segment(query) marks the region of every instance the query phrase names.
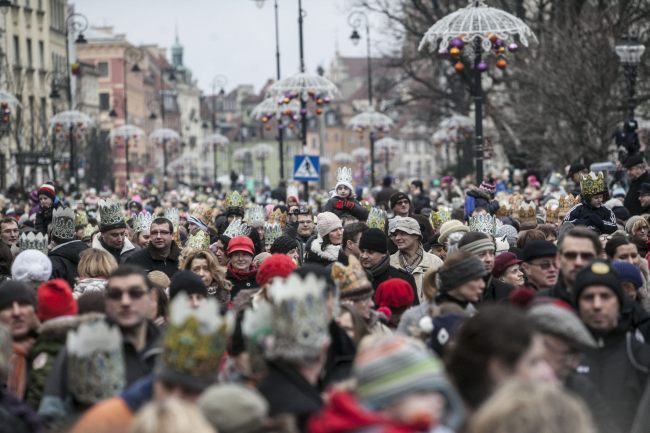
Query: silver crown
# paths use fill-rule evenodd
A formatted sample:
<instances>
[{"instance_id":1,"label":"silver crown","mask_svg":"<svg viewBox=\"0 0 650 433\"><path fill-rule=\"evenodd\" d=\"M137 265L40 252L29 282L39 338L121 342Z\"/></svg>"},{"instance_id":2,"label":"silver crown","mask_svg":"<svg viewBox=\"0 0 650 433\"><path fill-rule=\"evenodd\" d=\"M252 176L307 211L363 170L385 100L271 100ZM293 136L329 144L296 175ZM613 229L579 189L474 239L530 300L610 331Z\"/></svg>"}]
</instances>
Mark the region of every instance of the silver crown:
<instances>
[{"instance_id":1,"label":"silver crown","mask_svg":"<svg viewBox=\"0 0 650 433\"><path fill-rule=\"evenodd\" d=\"M62 240L73 240L75 237L75 214L72 208L62 208L54 209L52 216L52 230L51 232L52 236Z\"/></svg>"},{"instance_id":2,"label":"silver crown","mask_svg":"<svg viewBox=\"0 0 650 433\"><path fill-rule=\"evenodd\" d=\"M264 208L261 206L253 206L246 209L244 217L244 221L250 226L255 228L264 226L266 214Z\"/></svg>"},{"instance_id":3,"label":"silver crown","mask_svg":"<svg viewBox=\"0 0 650 433\"><path fill-rule=\"evenodd\" d=\"M172 224L174 231L177 231L178 227L180 223L180 218L178 209L174 208L167 208L164 213L164 218L168 219Z\"/></svg>"},{"instance_id":4,"label":"silver crown","mask_svg":"<svg viewBox=\"0 0 650 433\"><path fill-rule=\"evenodd\" d=\"M283 233L281 225L277 223L268 223L264 225L264 236L265 246L270 247L276 239L280 237Z\"/></svg>"},{"instance_id":5,"label":"silver crown","mask_svg":"<svg viewBox=\"0 0 650 433\"><path fill-rule=\"evenodd\" d=\"M104 227L116 225L124 223L124 218L119 204L111 200L105 200L101 199L98 204L99 206L100 226Z\"/></svg>"},{"instance_id":6,"label":"silver crown","mask_svg":"<svg viewBox=\"0 0 650 433\"><path fill-rule=\"evenodd\" d=\"M26 233L21 234L19 243L20 245L20 251L30 250L38 250L42 252L47 255L48 251L48 236L41 233L35 234L32 232L25 234Z\"/></svg>"},{"instance_id":7,"label":"silver crown","mask_svg":"<svg viewBox=\"0 0 650 433\"><path fill-rule=\"evenodd\" d=\"M152 214L143 211L139 213L134 217L133 222L133 228L134 232L138 233L150 230L150 227L153 220L154 219Z\"/></svg>"},{"instance_id":8,"label":"silver crown","mask_svg":"<svg viewBox=\"0 0 650 433\"><path fill-rule=\"evenodd\" d=\"M480 232L492 235L496 235L497 225L497 219L491 215L487 214L480 214L482 215L473 216L469 218L469 227L470 231L475 232Z\"/></svg>"},{"instance_id":9,"label":"silver crown","mask_svg":"<svg viewBox=\"0 0 650 433\"><path fill-rule=\"evenodd\" d=\"M337 184L342 183L352 184L352 169L347 167L339 167L337 170Z\"/></svg>"},{"instance_id":10,"label":"silver crown","mask_svg":"<svg viewBox=\"0 0 650 433\"><path fill-rule=\"evenodd\" d=\"M247 236L251 233L251 228L240 220L235 218L229 225L225 231L223 235L231 239L237 236Z\"/></svg>"}]
</instances>

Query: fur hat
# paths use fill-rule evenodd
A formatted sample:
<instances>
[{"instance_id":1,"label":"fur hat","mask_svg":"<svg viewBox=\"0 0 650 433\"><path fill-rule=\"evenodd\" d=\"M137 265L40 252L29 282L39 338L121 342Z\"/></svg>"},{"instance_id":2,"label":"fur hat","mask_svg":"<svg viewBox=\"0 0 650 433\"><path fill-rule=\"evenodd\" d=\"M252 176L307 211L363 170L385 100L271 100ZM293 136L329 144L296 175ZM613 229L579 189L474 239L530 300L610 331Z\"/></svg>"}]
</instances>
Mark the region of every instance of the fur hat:
<instances>
[{"instance_id":1,"label":"fur hat","mask_svg":"<svg viewBox=\"0 0 650 433\"><path fill-rule=\"evenodd\" d=\"M35 250L26 250L17 255L11 267L12 278L13 280L29 282L43 282L49 280L52 273L52 264L49 258L43 252Z\"/></svg>"}]
</instances>

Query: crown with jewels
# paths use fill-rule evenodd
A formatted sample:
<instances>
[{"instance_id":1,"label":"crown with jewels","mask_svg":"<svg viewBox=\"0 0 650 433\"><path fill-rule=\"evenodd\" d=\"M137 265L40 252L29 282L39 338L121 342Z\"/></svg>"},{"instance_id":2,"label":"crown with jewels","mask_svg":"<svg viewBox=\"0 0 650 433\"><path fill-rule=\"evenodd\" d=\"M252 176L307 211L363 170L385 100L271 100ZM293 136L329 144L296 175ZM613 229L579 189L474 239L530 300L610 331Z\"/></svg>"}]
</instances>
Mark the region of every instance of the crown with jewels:
<instances>
[{"instance_id":1,"label":"crown with jewels","mask_svg":"<svg viewBox=\"0 0 650 433\"><path fill-rule=\"evenodd\" d=\"M246 209L243 220L250 226L256 228L264 226L266 214L264 208L258 205L254 205Z\"/></svg>"},{"instance_id":2,"label":"crown with jewels","mask_svg":"<svg viewBox=\"0 0 650 433\"><path fill-rule=\"evenodd\" d=\"M213 208L205 204L201 204L196 206L191 213L191 217L197 219L207 226L212 222Z\"/></svg>"},{"instance_id":3,"label":"crown with jewels","mask_svg":"<svg viewBox=\"0 0 650 433\"><path fill-rule=\"evenodd\" d=\"M52 214L52 230L51 232L52 236L62 240L74 240L76 232L75 219L75 214L71 207L65 208L61 207L54 210Z\"/></svg>"},{"instance_id":4,"label":"crown with jewels","mask_svg":"<svg viewBox=\"0 0 650 433\"><path fill-rule=\"evenodd\" d=\"M429 217L430 222L432 226L435 230L439 230L442 224L452 219L451 218L451 209L446 207L438 207L438 211L432 212Z\"/></svg>"},{"instance_id":5,"label":"crown with jewels","mask_svg":"<svg viewBox=\"0 0 650 433\"><path fill-rule=\"evenodd\" d=\"M224 203L224 207L229 208L233 207L236 208L244 208L246 204L246 198L237 191L232 191L227 194Z\"/></svg>"},{"instance_id":6,"label":"crown with jewels","mask_svg":"<svg viewBox=\"0 0 650 433\"><path fill-rule=\"evenodd\" d=\"M367 220L367 224L369 228L377 228L385 232L386 221L387 217L387 213L383 210L379 208L374 207L369 210L369 215Z\"/></svg>"},{"instance_id":7,"label":"crown with jewels","mask_svg":"<svg viewBox=\"0 0 650 433\"><path fill-rule=\"evenodd\" d=\"M207 249L210 244L210 238L208 234L201 230L197 230L195 234L189 236L187 241L186 246L192 249Z\"/></svg>"},{"instance_id":8,"label":"crown with jewels","mask_svg":"<svg viewBox=\"0 0 650 433\"><path fill-rule=\"evenodd\" d=\"M527 230L537 227L537 222L536 213L537 209L536 205L532 202L522 202L519 207L517 211L517 218L520 223L520 230Z\"/></svg>"},{"instance_id":9,"label":"crown with jewels","mask_svg":"<svg viewBox=\"0 0 650 433\"><path fill-rule=\"evenodd\" d=\"M84 227L83 238L91 238L96 231L97 231L97 227L90 224L89 224Z\"/></svg>"},{"instance_id":10,"label":"crown with jewels","mask_svg":"<svg viewBox=\"0 0 650 433\"><path fill-rule=\"evenodd\" d=\"M188 384L191 387L199 388L210 382L216 381L221 361L226 350L228 339L234 327L234 322L232 314L220 315L218 302L213 298L207 298L196 308L192 308L188 296L182 291L175 297L170 306L170 316L166 332L163 341L159 370L161 378L170 377Z\"/></svg>"},{"instance_id":11,"label":"crown with jewels","mask_svg":"<svg viewBox=\"0 0 650 433\"><path fill-rule=\"evenodd\" d=\"M180 224L180 217L179 212L177 208L167 208L164 212L164 218L168 219L171 222L175 232L177 232L177 230Z\"/></svg>"},{"instance_id":12,"label":"crown with jewels","mask_svg":"<svg viewBox=\"0 0 650 433\"><path fill-rule=\"evenodd\" d=\"M356 257L351 255L349 258L348 267L338 262L334 263L331 270L331 277L339 290L341 299L356 300L362 300L372 295L372 285L369 280L365 271Z\"/></svg>"},{"instance_id":13,"label":"crown with jewels","mask_svg":"<svg viewBox=\"0 0 650 433\"><path fill-rule=\"evenodd\" d=\"M48 241L48 236L41 233L36 234L33 232L21 234L19 242L20 248L21 251L30 250L38 250L42 252L47 255L49 242Z\"/></svg>"},{"instance_id":14,"label":"crown with jewels","mask_svg":"<svg viewBox=\"0 0 650 433\"><path fill-rule=\"evenodd\" d=\"M78 210L75 214L75 225L76 227L85 226L88 224L88 217L86 212L82 210Z\"/></svg>"},{"instance_id":15,"label":"crown with jewels","mask_svg":"<svg viewBox=\"0 0 650 433\"><path fill-rule=\"evenodd\" d=\"M226 237L231 239L237 236L247 236L251 233L251 228L246 224L239 219L235 219L230 223L226 229L223 234Z\"/></svg>"},{"instance_id":16,"label":"crown with jewels","mask_svg":"<svg viewBox=\"0 0 650 433\"><path fill-rule=\"evenodd\" d=\"M274 223L278 224L283 228L286 226L287 214L288 213L284 212L279 208L278 208L270 214L268 218L268 222L270 223Z\"/></svg>"},{"instance_id":17,"label":"crown with jewels","mask_svg":"<svg viewBox=\"0 0 650 433\"><path fill-rule=\"evenodd\" d=\"M604 194L608 192L603 172L599 172L596 174L593 172L591 172L587 175L582 177L580 184L581 194L584 197L591 197L598 194Z\"/></svg>"},{"instance_id":18,"label":"crown with jewels","mask_svg":"<svg viewBox=\"0 0 650 433\"><path fill-rule=\"evenodd\" d=\"M511 203L507 201L500 201L499 203L499 207L495 213L495 216L498 218L506 217L511 215L512 209Z\"/></svg>"},{"instance_id":19,"label":"crown with jewels","mask_svg":"<svg viewBox=\"0 0 650 433\"><path fill-rule=\"evenodd\" d=\"M469 228L471 232L480 232L492 235L496 235L497 225L497 218L491 215L487 214L482 214L478 215L469 217Z\"/></svg>"},{"instance_id":20,"label":"crown with jewels","mask_svg":"<svg viewBox=\"0 0 650 433\"><path fill-rule=\"evenodd\" d=\"M125 222L123 214L119 204L111 200L103 200L103 199L98 202L100 222L101 227L117 226L118 225L125 224Z\"/></svg>"},{"instance_id":21,"label":"crown with jewels","mask_svg":"<svg viewBox=\"0 0 650 433\"><path fill-rule=\"evenodd\" d=\"M575 195L569 194L567 195L563 195L559 197L558 218L559 220L563 220L567 213L575 206L581 202L581 195Z\"/></svg>"},{"instance_id":22,"label":"crown with jewels","mask_svg":"<svg viewBox=\"0 0 650 433\"><path fill-rule=\"evenodd\" d=\"M270 247L276 239L283 235L283 230L280 224L274 223L266 223L264 226L264 236L265 246Z\"/></svg>"},{"instance_id":23,"label":"crown with jewels","mask_svg":"<svg viewBox=\"0 0 650 433\"><path fill-rule=\"evenodd\" d=\"M133 231L137 233L143 232L145 231L149 231L152 222L154 218L153 215L146 211L142 211L136 215L133 219Z\"/></svg>"},{"instance_id":24,"label":"crown with jewels","mask_svg":"<svg viewBox=\"0 0 650 433\"><path fill-rule=\"evenodd\" d=\"M352 173L352 169L347 167L339 167L337 170L337 178L336 176L337 185L340 184L347 184L351 185L353 180Z\"/></svg>"},{"instance_id":25,"label":"crown with jewels","mask_svg":"<svg viewBox=\"0 0 650 433\"><path fill-rule=\"evenodd\" d=\"M271 318L272 334L269 338L269 344L265 352L267 358L298 362L306 360L312 360L320 356L323 349L329 341L326 281L309 273L304 279L295 274L291 274L285 279L276 279L269 289L269 293L273 312Z\"/></svg>"},{"instance_id":26,"label":"crown with jewels","mask_svg":"<svg viewBox=\"0 0 650 433\"><path fill-rule=\"evenodd\" d=\"M546 218L546 223L553 223L558 222L559 216L559 201L555 199L552 199L547 202L545 206Z\"/></svg>"},{"instance_id":27,"label":"crown with jewels","mask_svg":"<svg viewBox=\"0 0 650 433\"><path fill-rule=\"evenodd\" d=\"M118 327L111 326L102 319L81 323L77 329L68 332L66 344L68 356L67 368L68 388L77 401L86 404L94 404L105 399L116 395L122 391L126 384L125 363L123 357L122 335Z\"/></svg>"}]
</instances>

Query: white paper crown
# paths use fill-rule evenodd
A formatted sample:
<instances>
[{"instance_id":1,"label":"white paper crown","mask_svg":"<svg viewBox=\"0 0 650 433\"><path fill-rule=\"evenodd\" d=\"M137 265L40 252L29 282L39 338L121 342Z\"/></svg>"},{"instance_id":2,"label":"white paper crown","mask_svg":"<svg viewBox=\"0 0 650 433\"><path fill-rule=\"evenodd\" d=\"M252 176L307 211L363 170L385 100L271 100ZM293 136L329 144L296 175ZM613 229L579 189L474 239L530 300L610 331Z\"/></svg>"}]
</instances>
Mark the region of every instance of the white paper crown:
<instances>
[{"instance_id":1,"label":"white paper crown","mask_svg":"<svg viewBox=\"0 0 650 433\"><path fill-rule=\"evenodd\" d=\"M222 235L231 239L237 236L247 236L251 233L251 228L240 220L236 219L232 221Z\"/></svg>"},{"instance_id":2,"label":"white paper crown","mask_svg":"<svg viewBox=\"0 0 650 433\"><path fill-rule=\"evenodd\" d=\"M345 167L339 167L337 170L337 185L340 184L347 184L351 185L352 183L352 172L351 168Z\"/></svg>"},{"instance_id":3,"label":"white paper crown","mask_svg":"<svg viewBox=\"0 0 650 433\"><path fill-rule=\"evenodd\" d=\"M93 404L117 394L122 391L126 384L125 363L123 358L122 339L121 333L118 328L107 324L103 319L80 324L78 328L68 332L66 346L68 354L68 387L76 400L86 404Z\"/></svg>"},{"instance_id":4,"label":"white paper crown","mask_svg":"<svg viewBox=\"0 0 650 433\"><path fill-rule=\"evenodd\" d=\"M487 214L480 214L482 215L473 216L469 218L469 227L470 231L475 232L480 232L488 234L495 235L497 228L497 219L491 215Z\"/></svg>"},{"instance_id":5,"label":"white paper crown","mask_svg":"<svg viewBox=\"0 0 650 433\"><path fill-rule=\"evenodd\" d=\"M164 214L164 218L168 219L172 224L174 231L177 231L178 227L180 223L180 218L178 209L174 208L166 208Z\"/></svg>"},{"instance_id":6,"label":"white paper crown","mask_svg":"<svg viewBox=\"0 0 650 433\"><path fill-rule=\"evenodd\" d=\"M150 227L153 220L153 215L144 211L139 213L134 217L133 222L133 228L134 232L138 233L150 230Z\"/></svg>"},{"instance_id":7,"label":"white paper crown","mask_svg":"<svg viewBox=\"0 0 650 433\"><path fill-rule=\"evenodd\" d=\"M72 208L62 208L54 209L52 216L52 236L64 240L73 240L75 237L75 214Z\"/></svg>"},{"instance_id":8,"label":"white paper crown","mask_svg":"<svg viewBox=\"0 0 650 433\"><path fill-rule=\"evenodd\" d=\"M270 247L276 239L280 237L283 233L281 225L277 223L268 223L264 225L264 239L266 247Z\"/></svg>"},{"instance_id":9,"label":"white paper crown","mask_svg":"<svg viewBox=\"0 0 650 433\"><path fill-rule=\"evenodd\" d=\"M261 206L253 206L246 209L244 217L244 221L251 227L257 228L264 226L266 218L265 209Z\"/></svg>"},{"instance_id":10,"label":"white paper crown","mask_svg":"<svg viewBox=\"0 0 650 433\"><path fill-rule=\"evenodd\" d=\"M25 234L26 233L21 234L19 243L21 252L30 249L34 250L38 250L42 252L47 255L48 251L48 236L41 233L35 234L32 232Z\"/></svg>"},{"instance_id":11,"label":"white paper crown","mask_svg":"<svg viewBox=\"0 0 650 433\"><path fill-rule=\"evenodd\" d=\"M119 204L111 200L103 200L103 199L98 202L99 207L100 225L104 227L109 226L116 225L124 222L124 218Z\"/></svg>"},{"instance_id":12,"label":"white paper crown","mask_svg":"<svg viewBox=\"0 0 650 433\"><path fill-rule=\"evenodd\" d=\"M304 279L292 273L287 279L277 279L269 289L269 293L273 309L272 322L273 332L266 353L268 359L281 359L291 361L300 361L313 359L319 356L325 345L329 342L328 323L326 283L311 273Z\"/></svg>"}]
</instances>

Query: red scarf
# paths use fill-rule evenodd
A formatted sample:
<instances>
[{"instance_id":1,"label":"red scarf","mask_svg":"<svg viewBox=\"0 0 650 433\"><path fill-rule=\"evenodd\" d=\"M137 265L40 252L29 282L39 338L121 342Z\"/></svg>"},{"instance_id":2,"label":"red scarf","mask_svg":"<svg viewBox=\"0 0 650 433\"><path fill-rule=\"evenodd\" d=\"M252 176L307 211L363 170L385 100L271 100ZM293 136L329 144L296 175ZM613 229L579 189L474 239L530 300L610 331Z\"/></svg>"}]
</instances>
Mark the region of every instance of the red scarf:
<instances>
[{"instance_id":1,"label":"red scarf","mask_svg":"<svg viewBox=\"0 0 650 433\"><path fill-rule=\"evenodd\" d=\"M228 273L238 280L244 280L248 279L252 276L255 276L257 272L257 268L252 264L250 265L249 270L245 271L240 270L235 268L230 262L227 266Z\"/></svg>"}]
</instances>

